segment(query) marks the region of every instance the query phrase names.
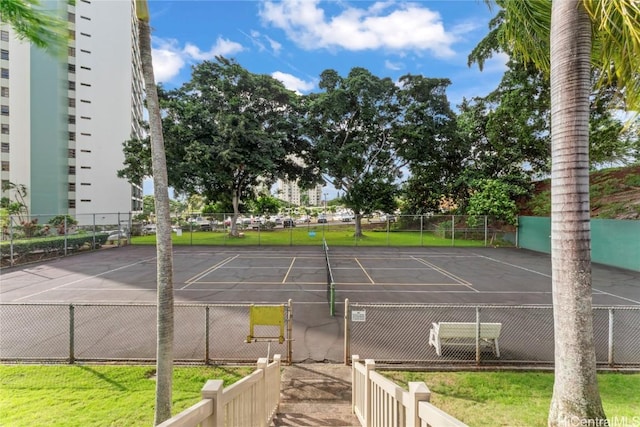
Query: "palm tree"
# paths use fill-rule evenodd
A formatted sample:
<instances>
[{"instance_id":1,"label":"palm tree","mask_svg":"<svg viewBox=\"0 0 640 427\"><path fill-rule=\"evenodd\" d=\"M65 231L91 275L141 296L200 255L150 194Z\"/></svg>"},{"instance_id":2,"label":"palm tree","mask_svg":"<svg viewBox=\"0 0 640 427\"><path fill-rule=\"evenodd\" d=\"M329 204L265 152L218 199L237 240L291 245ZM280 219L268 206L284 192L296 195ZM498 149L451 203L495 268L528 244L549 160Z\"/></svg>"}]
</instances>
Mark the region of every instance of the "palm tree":
<instances>
[{"instance_id":1,"label":"palm tree","mask_svg":"<svg viewBox=\"0 0 640 427\"><path fill-rule=\"evenodd\" d=\"M138 20L139 44L149 117L152 158L152 167L157 226L157 344L156 395L154 425L159 424L171 417L173 357L174 317L174 294L173 290L171 224L167 171L161 117L153 69L148 5L146 0L136 0L136 11Z\"/></svg>"},{"instance_id":2,"label":"palm tree","mask_svg":"<svg viewBox=\"0 0 640 427\"><path fill-rule=\"evenodd\" d=\"M589 98L591 91L591 66L597 67L601 84L617 83L628 109L637 109L640 96L638 73L640 66L640 7L635 0L612 0L608 1L570 0L550 2L546 0L504 0L498 2L505 12L500 34L504 46L510 46L517 57L550 72L551 90L552 198L552 272L555 348L555 382L548 420L549 426L558 426L579 421L580 425L604 425L606 419L600 398L596 376L596 361L593 339L590 240L589 173Z\"/></svg>"},{"instance_id":3,"label":"palm tree","mask_svg":"<svg viewBox=\"0 0 640 427\"><path fill-rule=\"evenodd\" d=\"M24 39L32 43L37 47L54 52L59 52L66 51L66 43L68 38L67 31L67 23L59 16L42 8L38 0L2 0L0 3L0 22L9 23L16 33L19 38Z\"/></svg>"}]
</instances>

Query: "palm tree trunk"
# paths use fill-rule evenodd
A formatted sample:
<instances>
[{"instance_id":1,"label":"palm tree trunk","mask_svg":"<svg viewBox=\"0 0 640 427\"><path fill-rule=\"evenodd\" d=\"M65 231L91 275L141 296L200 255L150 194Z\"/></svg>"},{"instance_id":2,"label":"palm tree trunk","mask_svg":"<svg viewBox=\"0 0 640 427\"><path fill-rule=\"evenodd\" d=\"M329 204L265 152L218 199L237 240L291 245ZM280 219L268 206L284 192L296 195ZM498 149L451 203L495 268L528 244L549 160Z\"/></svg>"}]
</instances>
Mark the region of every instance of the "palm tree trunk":
<instances>
[{"instance_id":1,"label":"palm tree trunk","mask_svg":"<svg viewBox=\"0 0 640 427\"><path fill-rule=\"evenodd\" d=\"M591 41L591 24L589 16L579 0L565 0L552 3L551 39L552 203L551 223L553 304L554 309L555 357L555 380L548 421L549 426L575 425L576 419L582 425L588 420L602 423L605 417L598 390L595 354L593 339L590 239L589 176L589 112Z\"/></svg>"},{"instance_id":2,"label":"palm tree trunk","mask_svg":"<svg viewBox=\"0 0 640 427\"><path fill-rule=\"evenodd\" d=\"M139 45L146 93L147 107L149 114L155 205L157 221L157 336L156 400L155 405L154 425L158 425L171 417L172 394L174 316L174 299L172 269L172 251L170 206L168 192L168 181L161 118L152 62L149 20L146 0L138 0L136 5L138 9Z\"/></svg>"}]
</instances>

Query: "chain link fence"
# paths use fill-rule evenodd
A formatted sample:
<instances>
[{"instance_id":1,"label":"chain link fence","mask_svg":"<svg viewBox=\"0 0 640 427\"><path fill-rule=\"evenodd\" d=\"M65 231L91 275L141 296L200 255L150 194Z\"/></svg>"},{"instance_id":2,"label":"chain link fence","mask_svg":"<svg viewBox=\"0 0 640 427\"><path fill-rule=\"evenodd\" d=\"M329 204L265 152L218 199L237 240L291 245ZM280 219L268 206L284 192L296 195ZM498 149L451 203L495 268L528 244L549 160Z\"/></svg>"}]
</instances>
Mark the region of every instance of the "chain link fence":
<instances>
[{"instance_id":1,"label":"chain link fence","mask_svg":"<svg viewBox=\"0 0 640 427\"><path fill-rule=\"evenodd\" d=\"M77 252L97 249L106 245L119 246L127 243L133 235L142 235L142 224L134 224L130 213L98 213L72 216L66 215L12 215L0 217L0 224L2 228L2 233L0 237L0 267L6 267L29 262L69 255Z\"/></svg>"},{"instance_id":2,"label":"chain link fence","mask_svg":"<svg viewBox=\"0 0 640 427\"><path fill-rule=\"evenodd\" d=\"M154 361L156 356L156 305L118 304L8 304L0 304L0 361L55 361L72 363L76 361ZM250 304L175 305L174 316L174 361L183 363L250 362L270 354L281 354L284 361L290 361L291 353L292 313L291 302L284 305L285 339L283 343L261 341L248 343ZM257 326L256 336L278 336L277 326Z\"/></svg>"},{"instance_id":3,"label":"chain link fence","mask_svg":"<svg viewBox=\"0 0 640 427\"><path fill-rule=\"evenodd\" d=\"M401 363L443 365L467 364L498 365L548 365L554 363L553 306L428 305L384 304L350 304L348 299L345 303L345 361L353 354L358 354L362 359L371 358L380 363ZM597 364L610 367L640 366L640 307L636 306L593 307L594 340ZM483 330L490 332L492 324L500 324L498 337L485 336ZM435 343L440 338L440 355Z\"/></svg>"}]
</instances>

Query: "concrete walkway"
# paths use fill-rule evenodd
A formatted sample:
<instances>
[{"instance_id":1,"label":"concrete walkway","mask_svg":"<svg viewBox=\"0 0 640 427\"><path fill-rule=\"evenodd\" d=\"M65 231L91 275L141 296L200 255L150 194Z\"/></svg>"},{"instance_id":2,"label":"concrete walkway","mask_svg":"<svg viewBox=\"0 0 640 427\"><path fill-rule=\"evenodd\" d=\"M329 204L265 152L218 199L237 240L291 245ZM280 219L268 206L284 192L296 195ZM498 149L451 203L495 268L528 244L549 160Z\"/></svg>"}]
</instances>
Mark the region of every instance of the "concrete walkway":
<instances>
[{"instance_id":1,"label":"concrete walkway","mask_svg":"<svg viewBox=\"0 0 640 427\"><path fill-rule=\"evenodd\" d=\"M284 367L281 379L281 401L280 410L272 426L320 426L343 427L360 427L360 423L351 411L351 367L340 364L310 363L306 364L296 364Z\"/></svg>"}]
</instances>

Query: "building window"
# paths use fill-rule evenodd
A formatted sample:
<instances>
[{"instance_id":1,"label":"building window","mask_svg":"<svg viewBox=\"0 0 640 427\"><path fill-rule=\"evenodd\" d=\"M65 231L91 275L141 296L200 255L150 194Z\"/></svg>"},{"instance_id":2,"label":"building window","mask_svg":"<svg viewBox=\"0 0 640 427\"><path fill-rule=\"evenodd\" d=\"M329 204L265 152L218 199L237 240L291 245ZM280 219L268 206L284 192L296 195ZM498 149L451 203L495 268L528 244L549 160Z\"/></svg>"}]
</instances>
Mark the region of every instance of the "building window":
<instances>
[{"instance_id":1,"label":"building window","mask_svg":"<svg viewBox=\"0 0 640 427\"><path fill-rule=\"evenodd\" d=\"M9 124L2 124L1 127L1 133L4 134L8 134L10 133L10 129Z\"/></svg>"},{"instance_id":2,"label":"building window","mask_svg":"<svg viewBox=\"0 0 640 427\"><path fill-rule=\"evenodd\" d=\"M9 60L9 51L6 49L0 49L0 59L5 60Z\"/></svg>"},{"instance_id":3,"label":"building window","mask_svg":"<svg viewBox=\"0 0 640 427\"><path fill-rule=\"evenodd\" d=\"M76 87L76 82L74 81L69 81L68 84L68 89L72 91L75 91Z\"/></svg>"},{"instance_id":4,"label":"building window","mask_svg":"<svg viewBox=\"0 0 640 427\"><path fill-rule=\"evenodd\" d=\"M81 183L81 186L91 186L91 183L88 183L85 182Z\"/></svg>"},{"instance_id":5,"label":"building window","mask_svg":"<svg viewBox=\"0 0 640 427\"><path fill-rule=\"evenodd\" d=\"M1 171L10 171L10 165L9 161L2 161L1 164Z\"/></svg>"},{"instance_id":6,"label":"building window","mask_svg":"<svg viewBox=\"0 0 640 427\"><path fill-rule=\"evenodd\" d=\"M90 67L84 66L79 67L84 70L86 70L90 71L91 69Z\"/></svg>"},{"instance_id":7,"label":"building window","mask_svg":"<svg viewBox=\"0 0 640 427\"><path fill-rule=\"evenodd\" d=\"M90 104L91 102L90 100L82 99L81 98L81 103L85 103Z\"/></svg>"},{"instance_id":8,"label":"building window","mask_svg":"<svg viewBox=\"0 0 640 427\"><path fill-rule=\"evenodd\" d=\"M83 36L88 37L89 37L90 39L91 35L87 33L81 32L80 34Z\"/></svg>"},{"instance_id":9,"label":"building window","mask_svg":"<svg viewBox=\"0 0 640 427\"><path fill-rule=\"evenodd\" d=\"M68 202L68 208L73 209L75 209L76 205L76 203L74 199L69 199Z\"/></svg>"},{"instance_id":10,"label":"building window","mask_svg":"<svg viewBox=\"0 0 640 427\"><path fill-rule=\"evenodd\" d=\"M3 153L9 153L10 151L10 144L8 143L1 143L1 146L0 151Z\"/></svg>"},{"instance_id":11,"label":"building window","mask_svg":"<svg viewBox=\"0 0 640 427\"><path fill-rule=\"evenodd\" d=\"M73 74L74 73L76 72L76 68L75 64L68 64L68 72Z\"/></svg>"},{"instance_id":12,"label":"building window","mask_svg":"<svg viewBox=\"0 0 640 427\"><path fill-rule=\"evenodd\" d=\"M1 87L0 92L0 96L5 97L9 97L9 87Z\"/></svg>"},{"instance_id":13,"label":"building window","mask_svg":"<svg viewBox=\"0 0 640 427\"><path fill-rule=\"evenodd\" d=\"M93 135L90 133L82 132L81 135L84 136L89 136L89 137Z\"/></svg>"},{"instance_id":14,"label":"building window","mask_svg":"<svg viewBox=\"0 0 640 427\"><path fill-rule=\"evenodd\" d=\"M85 116L81 116L81 119L87 120L91 120L91 117Z\"/></svg>"},{"instance_id":15,"label":"building window","mask_svg":"<svg viewBox=\"0 0 640 427\"><path fill-rule=\"evenodd\" d=\"M0 114L5 116L9 116L9 106L7 105L3 105L1 106L0 107Z\"/></svg>"},{"instance_id":16,"label":"building window","mask_svg":"<svg viewBox=\"0 0 640 427\"><path fill-rule=\"evenodd\" d=\"M71 158L76 158L76 150L74 149L68 149L68 157Z\"/></svg>"},{"instance_id":17,"label":"building window","mask_svg":"<svg viewBox=\"0 0 640 427\"><path fill-rule=\"evenodd\" d=\"M82 16L81 14L81 19L83 19L89 21L91 20L91 18L86 16Z\"/></svg>"},{"instance_id":18,"label":"building window","mask_svg":"<svg viewBox=\"0 0 640 427\"><path fill-rule=\"evenodd\" d=\"M76 53L76 51L75 47L68 47L68 56L71 57L75 57Z\"/></svg>"},{"instance_id":19,"label":"building window","mask_svg":"<svg viewBox=\"0 0 640 427\"><path fill-rule=\"evenodd\" d=\"M91 200L92 199L81 199L81 202L89 202L90 204Z\"/></svg>"},{"instance_id":20,"label":"building window","mask_svg":"<svg viewBox=\"0 0 640 427\"><path fill-rule=\"evenodd\" d=\"M74 132L69 132L69 140L71 141L75 141L76 139L76 133Z\"/></svg>"},{"instance_id":21,"label":"building window","mask_svg":"<svg viewBox=\"0 0 640 427\"><path fill-rule=\"evenodd\" d=\"M68 183L68 191L71 192L75 192L76 190L76 184L74 183Z\"/></svg>"},{"instance_id":22,"label":"building window","mask_svg":"<svg viewBox=\"0 0 640 427\"><path fill-rule=\"evenodd\" d=\"M92 168L89 166L81 166L81 169L89 170Z\"/></svg>"},{"instance_id":23,"label":"building window","mask_svg":"<svg viewBox=\"0 0 640 427\"><path fill-rule=\"evenodd\" d=\"M68 106L72 108L75 108L76 106L76 99L72 97L69 97L68 100Z\"/></svg>"},{"instance_id":24,"label":"building window","mask_svg":"<svg viewBox=\"0 0 640 427\"><path fill-rule=\"evenodd\" d=\"M68 21L72 23L75 23L75 14L71 12L68 12Z\"/></svg>"},{"instance_id":25,"label":"building window","mask_svg":"<svg viewBox=\"0 0 640 427\"><path fill-rule=\"evenodd\" d=\"M81 81L81 86L90 87L91 87L91 84L87 83L82 83Z\"/></svg>"},{"instance_id":26,"label":"building window","mask_svg":"<svg viewBox=\"0 0 640 427\"><path fill-rule=\"evenodd\" d=\"M6 30L0 30L0 40L8 42L9 40L9 32Z\"/></svg>"},{"instance_id":27,"label":"building window","mask_svg":"<svg viewBox=\"0 0 640 427\"><path fill-rule=\"evenodd\" d=\"M91 51L84 49L79 50L83 53L90 54L91 54Z\"/></svg>"},{"instance_id":28,"label":"building window","mask_svg":"<svg viewBox=\"0 0 640 427\"><path fill-rule=\"evenodd\" d=\"M0 78L3 78L8 79L9 77L9 69L5 68L1 68L0 71Z\"/></svg>"},{"instance_id":29,"label":"building window","mask_svg":"<svg viewBox=\"0 0 640 427\"><path fill-rule=\"evenodd\" d=\"M69 166L68 169L68 175L74 175L76 174L76 170L75 166Z\"/></svg>"},{"instance_id":30,"label":"building window","mask_svg":"<svg viewBox=\"0 0 640 427\"><path fill-rule=\"evenodd\" d=\"M91 153L91 150L81 149L81 152L84 153Z\"/></svg>"},{"instance_id":31,"label":"building window","mask_svg":"<svg viewBox=\"0 0 640 427\"><path fill-rule=\"evenodd\" d=\"M75 124L76 122L76 117L73 115L69 115L68 118L68 123L71 124Z\"/></svg>"}]
</instances>

